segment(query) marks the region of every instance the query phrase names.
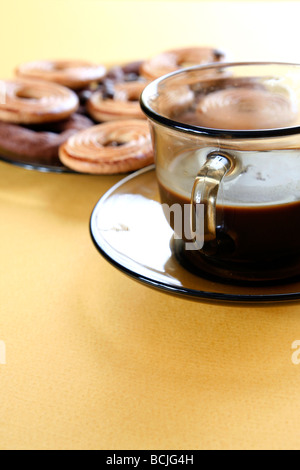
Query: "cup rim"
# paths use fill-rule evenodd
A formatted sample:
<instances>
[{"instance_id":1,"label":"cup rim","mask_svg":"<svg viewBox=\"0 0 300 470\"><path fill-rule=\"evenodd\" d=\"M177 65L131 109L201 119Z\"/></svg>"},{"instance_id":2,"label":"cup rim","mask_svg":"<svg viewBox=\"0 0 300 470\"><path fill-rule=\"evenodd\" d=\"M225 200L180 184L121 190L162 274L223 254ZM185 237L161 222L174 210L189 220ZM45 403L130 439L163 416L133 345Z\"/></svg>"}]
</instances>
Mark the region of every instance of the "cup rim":
<instances>
[{"instance_id":1,"label":"cup rim","mask_svg":"<svg viewBox=\"0 0 300 470\"><path fill-rule=\"evenodd\" d=\"M191 125L177 121L161 115L152 109L149 104L149 98L154 95L160 83L174 76L194 71L243 66L277 66L296 67L300 69L300 63L257 61L247 62L226 62L206 64L180 69L165 75L153 81L145 87L140 97L140 106L145 115L152 121L177 131L190 134L190 135L211 137L245 139L281 137L300 134L300 125L280 128L263 129L238 130L211 128Z\"/></svg>"}]
</instances>

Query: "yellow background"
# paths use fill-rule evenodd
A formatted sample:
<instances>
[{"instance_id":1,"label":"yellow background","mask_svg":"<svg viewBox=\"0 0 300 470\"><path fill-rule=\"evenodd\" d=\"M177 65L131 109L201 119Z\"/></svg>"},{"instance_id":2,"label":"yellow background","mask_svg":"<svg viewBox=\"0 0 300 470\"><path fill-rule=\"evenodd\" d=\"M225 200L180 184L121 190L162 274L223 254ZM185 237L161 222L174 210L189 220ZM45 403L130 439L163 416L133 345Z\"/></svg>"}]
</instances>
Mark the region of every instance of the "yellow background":
<instances>
[{"instance_id":1,"label":"yellow background","mask_svg":"<svg viewBox=\"0 0 300 470\"><path fill-rule=\"evenodd\" d=\"M263 2L254 2L238 1L231 2L197 1L155 1L140 0L136 1L116 0L3 0L1 6L1 28L0 32L1 50L1 58L0 71L2 76L10 75L18 63L39 58L75 58L79 56L96 61L108 63L149 57L165 48L179 47L184 45L205 44L214 45L226 49L233 60L283 60L300 62L299 31L300 3L295 1Z\"/></svg>"},{"instance_id":2,"label":"yellow background","mask_svg":"<svg viewBox=\"0 0 300 470\"><path fill-rule=\"evenodd\" d=\"M0 163L0 340L6 344L6 365L0 364L0 449L11 449L299 449L300 391L300 367L292 363L292 343L300 338L300 303L254 306L194 302L165 295L134 282L108 264L97 252L91 242L88 229L89 218L94 205L105 191L121 178L44 174L28 171ZM119 62L146 57L170 47L194 44L211 44L228 50L238 59L299 60L299 2L192 2L65 0L11 0L1 4L1 76L8 76L20 61L51 57L82 57L103 62Z\"/></svg>"}]
</instances>

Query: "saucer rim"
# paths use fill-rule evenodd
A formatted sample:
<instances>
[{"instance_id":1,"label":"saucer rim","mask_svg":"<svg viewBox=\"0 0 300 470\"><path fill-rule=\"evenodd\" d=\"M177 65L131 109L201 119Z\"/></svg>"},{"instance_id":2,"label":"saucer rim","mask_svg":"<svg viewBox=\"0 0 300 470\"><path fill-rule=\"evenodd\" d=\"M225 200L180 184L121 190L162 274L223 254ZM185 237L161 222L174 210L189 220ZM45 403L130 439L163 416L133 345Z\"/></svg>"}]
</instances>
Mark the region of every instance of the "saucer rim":
<instances>
[{"instance_id":1,"label":"saucer rim","mask_svg":"<svg viewBox=\"0 0 300 470\"><path fill-rule=\"evenodd\" d=\"M173 286L169 284L151 279L151 278L138 273L121 264L117 261L108 253L109 249L105 249L105 244L109 247L106 241L102 239L103 243L101 244L96 236L95 221L95 217L99 207L104 204L107 199L117 190L131 180L139 177L144 174L155 170L155 164L137 171L124 178L116 184L111 187L98 201L95 206L90 217L89 230L92 241L98 252L114 267L124 274L128 276L132 279L145 285L169 294L200 301L218 301L228 303L247 303L252 304L294 302L300 299L300 292L294 292L274 294L236 294L204 291L188 288L181 286ZM226 284L221 282L222 286Z\"/></svg>"}]
</instances>

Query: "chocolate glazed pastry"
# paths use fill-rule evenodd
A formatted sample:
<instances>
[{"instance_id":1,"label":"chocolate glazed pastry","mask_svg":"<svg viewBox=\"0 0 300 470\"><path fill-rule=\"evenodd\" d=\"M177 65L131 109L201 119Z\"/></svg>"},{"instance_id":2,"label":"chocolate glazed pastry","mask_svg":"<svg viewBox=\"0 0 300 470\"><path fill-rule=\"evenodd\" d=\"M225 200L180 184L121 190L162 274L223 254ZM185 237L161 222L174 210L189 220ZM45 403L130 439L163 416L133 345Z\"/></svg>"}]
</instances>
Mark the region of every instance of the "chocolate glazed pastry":
<instances>
[{"instance_id":1,"label":"chocolate glazed pastry","mask_svg":"<svg viewBox=\"0 0 300 470\"><path fill-rule=\"evenodd\" d=\"M133 82L116 83L111 90L112 98L100 91L94 92L86 104L89 115L97 122L103 122L124 119L141 119L145 120L146 118L140 107L139 100L141 94L148 82L135 81Z\"/></svg>"},{"instance_id":2,"label":"chocolate glazed pastry","mask_svg":"<svg viewBox=\"0 0 300 470\"><path fill-rule=\"evenodd\" d=\"M124 65L122 66L117 66L113 67L108 71L107 75L107 79L117 82L121 82L136 81L142 78L140 72L140 70L144 62L145 61L136 61Z\"/></svg>"},{"instance_id":3,"label":"chocolate glazed pastry","mask_svg":"<svg viewBox=\"0 0 300 470\"><path fill-rule=\"evenodd\" d=\"M144 61L134 61L136 62L131 62L122 66L118 65L109 69L105 78L100 82L94 83L89 86L77 91L77 95L80 102L80 106L78 112L83 115L93 118L87 110L87 106L90 99L95 92L101 93L103 99L113 99L115 94L115 87L117 84L121 84L129 82L146 82L145 78L141 77L140 73L140 69ZM94 120L95 124L99 122L98 120Z\"/></svg>"},{"instance_id":4,"label":"chocolate glazed pastry","mask_svg":"<svg viewBox=\"0 0 300 470\"><path fill-rule=\"evenodd\" d=\"M55 123L38 125L24 126L8 123L0 122L0 155L7 159L22 163L47 165L52 166L62 166L58 156L58 148L73 135L80 131L88 128L92 126L93 122L86 117L78 114L73 114L69 119Z\"/></svg>"}]
</instances>

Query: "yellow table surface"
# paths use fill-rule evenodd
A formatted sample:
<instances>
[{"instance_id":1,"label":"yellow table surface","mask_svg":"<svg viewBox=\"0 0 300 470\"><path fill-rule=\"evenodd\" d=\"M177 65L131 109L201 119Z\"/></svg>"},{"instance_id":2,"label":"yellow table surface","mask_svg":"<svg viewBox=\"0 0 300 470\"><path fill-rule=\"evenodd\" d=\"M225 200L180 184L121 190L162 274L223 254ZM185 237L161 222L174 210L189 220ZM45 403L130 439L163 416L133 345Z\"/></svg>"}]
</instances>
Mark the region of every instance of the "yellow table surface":
<instances>
[{"instance_id":1,"label":"yellow table surface","mask_svg":"<svg viewBox=\"0 0 300 470\"><path fill-rule=\"evenodd\" d=\"M103 177L45 174L0 163L0 385L0 449L104 449L108 450L143 449L300 449L300 366L292 362L292 344L300 338L300 303L254 306L195 302L166 295L137 283L118 271L99 255L91 241L89 233L89 219L95 203L121 176ZM8 76L18 62L32 58L77 56L113 62L148 56L173 44L202 43L229 46L240 59L245 50L260 59L264 55L275 59L274 44L279 46L279 38L262 42L263 32L261 15L266 7L279 14L269 27L274 31L283 21L283 6L290 2L265 3L223 2L172 2L72 0L11 0L4 5L4 20L0 33L1 43L6 45L0 65L2 76ZM298 50L291 48L294 33L291 28L277 52L278 57L297 60ZM232 24L240 32L245 28L258 31L250 46L248 36L238 41ZM296 22L297 2L291 2L296 10L289 10L289 22ZM239 21L231 19L233 11L238 12ZM213 13L217 24L222 30L213 27Z\"/></svg>"}]
</instances>

